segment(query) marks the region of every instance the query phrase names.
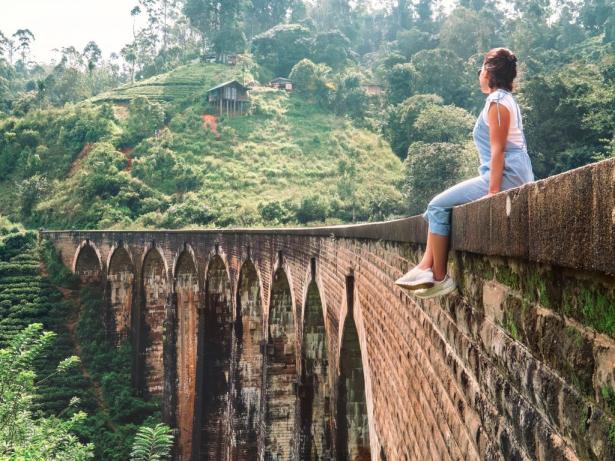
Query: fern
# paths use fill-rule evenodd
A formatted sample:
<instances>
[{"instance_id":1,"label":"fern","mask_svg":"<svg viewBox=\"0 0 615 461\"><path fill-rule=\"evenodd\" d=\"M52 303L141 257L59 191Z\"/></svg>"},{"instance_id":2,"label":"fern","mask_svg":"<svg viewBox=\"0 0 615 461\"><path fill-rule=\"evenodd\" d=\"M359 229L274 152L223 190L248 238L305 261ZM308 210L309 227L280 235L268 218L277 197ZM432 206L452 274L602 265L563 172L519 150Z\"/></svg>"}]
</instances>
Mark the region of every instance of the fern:
<instances>
[{"instance_id":1,"label":"fern","mask_svg":"<svg viewBox=\"0 0 615 461\"><path fill-rule=\"evenodd\" d=\"M173 436L170 427L160 423L153 427L140 427L135 437L132 448L131 461L164 461L169 459L171 449L173 442Z\"/></svg>"}]
</instances>

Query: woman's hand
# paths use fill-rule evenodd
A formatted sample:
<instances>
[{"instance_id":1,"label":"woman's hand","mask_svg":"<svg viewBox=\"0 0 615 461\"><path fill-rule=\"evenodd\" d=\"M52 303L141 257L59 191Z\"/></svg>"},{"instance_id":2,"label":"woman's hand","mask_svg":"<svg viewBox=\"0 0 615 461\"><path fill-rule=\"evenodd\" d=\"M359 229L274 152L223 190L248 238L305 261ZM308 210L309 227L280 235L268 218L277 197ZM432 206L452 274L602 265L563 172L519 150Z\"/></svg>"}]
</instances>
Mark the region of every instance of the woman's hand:
<instances>
[{"instance_id":1,"label":"woman's hand","mask_svg":"<svg viewBox=\"0 0 615 461\"><path fill-rule=\"evenodd\" d=\"M491 152L489 192L492 194L500 191L504 166L504 155L510 122L510 114L508 109L502 104L492 102L489 108L487 117L488 121L490 138Z\"/></svg>"}]
</instances>

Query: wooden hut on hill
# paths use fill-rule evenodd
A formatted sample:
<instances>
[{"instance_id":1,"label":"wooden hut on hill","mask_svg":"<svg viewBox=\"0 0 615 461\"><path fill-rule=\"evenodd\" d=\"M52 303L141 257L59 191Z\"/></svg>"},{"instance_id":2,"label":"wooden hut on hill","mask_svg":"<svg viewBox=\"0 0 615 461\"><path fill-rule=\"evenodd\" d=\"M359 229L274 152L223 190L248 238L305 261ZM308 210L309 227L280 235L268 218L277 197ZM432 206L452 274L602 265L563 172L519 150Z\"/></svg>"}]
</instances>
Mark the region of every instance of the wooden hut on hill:
<instances>
[{"instance_id":1,"label":"wooden hut on hill","mask_svg":"<svg viewBox=\"0 0 615 461\"><path fill-rule=\"evenodd\" d=\"M276 77L269 82L270 87L272 87L278 89L284 89L287 91L292 91L293 87L293 83L290 79L282 77Z\"/></svg>"},{"instance_id":2,"label":"wooden hut on hill","mask_svg":"<svg viewBox=\"0 0 615 461\"><path fill-rule=\"evenodd\" d=\"M243 115L248 108L249 102L248 88L236 80L232 80L220 84L212 88L207 91L208 101L210 105L216 109L218 115L228 114L229 115Z\"/></svg>"}]
</instances>

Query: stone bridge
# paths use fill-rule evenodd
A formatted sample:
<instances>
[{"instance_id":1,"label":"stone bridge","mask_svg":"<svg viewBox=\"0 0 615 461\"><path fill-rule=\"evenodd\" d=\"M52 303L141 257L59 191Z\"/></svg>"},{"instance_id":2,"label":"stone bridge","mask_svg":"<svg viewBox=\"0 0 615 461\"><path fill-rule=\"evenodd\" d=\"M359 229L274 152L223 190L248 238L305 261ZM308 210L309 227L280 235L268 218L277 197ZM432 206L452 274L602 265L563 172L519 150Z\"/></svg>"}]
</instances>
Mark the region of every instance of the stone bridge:
<instances>
[{"instance_id":1,"label":"stone bridge","mask_svg":"<svg viewBox=\"0 0 615 461\"><path fill-rule=\"evenodd\" d=\"M133 374L136 390L147 397L160 397L164 417L176 430L176 460L316 459L387 460L570 459L615 460L615 160L607 160L454 208L449 269L460 289L444 299L419 300L396 287L393 281L419 260L425 245L426 223L418 216L388 222L328 227L159 231L43 231L42 237L52 240L66 264L86 282L101 284L106 302L108 325L118 344L130 340L135 354Z\"/></svg>"}]
</instances>

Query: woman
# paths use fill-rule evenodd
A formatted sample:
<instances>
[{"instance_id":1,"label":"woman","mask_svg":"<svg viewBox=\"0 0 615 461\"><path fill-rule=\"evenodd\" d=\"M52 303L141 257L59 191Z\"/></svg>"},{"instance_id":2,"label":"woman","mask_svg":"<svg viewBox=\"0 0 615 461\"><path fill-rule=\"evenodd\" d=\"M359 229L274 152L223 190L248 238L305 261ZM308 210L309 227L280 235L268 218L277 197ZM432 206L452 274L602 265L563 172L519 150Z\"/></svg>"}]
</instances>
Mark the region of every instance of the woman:
<instances>
[{"instance_id":1,"label":"woman","mask_svg":"<svg viewBox=\"0 0 615 461\"><path fill-rule=\"evenodd\" d=\"M417 266L396 281L397 285L412 291L419 297L426 298L448 294L456 289L456 284L447 273L448 248L452 207L500 192L534 180L531 162L527 150L520 109L513 95L513 81L517 74L517 59L511 51L505 48L494 48L486 53L482 66L478 72L481 91L487 95L485 106L477 118L473 132L473 137L480 157L479 176L464 181L440 193L431 200L423 216L429 225L426 249L422 259Z\"/></svg>"}]
</instances>

